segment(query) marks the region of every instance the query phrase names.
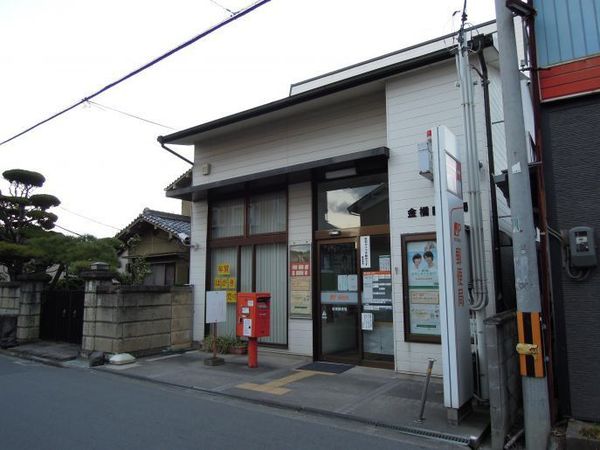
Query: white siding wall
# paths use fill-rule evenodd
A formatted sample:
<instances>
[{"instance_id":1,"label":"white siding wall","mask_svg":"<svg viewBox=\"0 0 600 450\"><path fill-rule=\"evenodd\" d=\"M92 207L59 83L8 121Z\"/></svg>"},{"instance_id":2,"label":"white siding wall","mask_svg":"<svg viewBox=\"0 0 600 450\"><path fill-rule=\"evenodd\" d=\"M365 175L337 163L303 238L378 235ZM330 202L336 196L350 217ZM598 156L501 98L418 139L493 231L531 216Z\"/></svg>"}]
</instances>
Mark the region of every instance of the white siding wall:
<instances>
[{"instance_id":1,"label":"white siding wall","mask_svg":"<svg viewBox=\"0 0 600 450\"><path fill-rule=\"evenodd\" d=\"M290 185L288 193L289 228L288 245L312 243L312 203L311 182ZM309 356L313 356L313 321L309 319L294 319L290 318L288 324L288 348L290 353L300 354ZM313 315L318 313L313 311ZM313 274L315 269L313 266Z\"/></svg>"},{"instance_id":2,"label":"white siding wall","mask_svg":"<svg viewBox=\"0 0 600 450\"><path fill-rule=\"evenodd\" d=\"M195 151L194 184L199 185L245 175L369 149L384 146L386 137L385 130L385 100L383 91L376 94L366 95L319 108L312 111L273 121L267 125L257 126L222 137L197 143ZM200 167L202 163L211 163L211 173L207 176L200 175Z\"/></svg>"},{"instance_id":3,"label":"white siding wall","mask_svg":"<svg viewBox=\"0 0 600 450\"><path fill-rule=\"evenodd\" d=\"M439 363L434 366L434 373L441 375L441 346L436 344L413 343L404 341L404 325L401 235L409 233L435 232L435 220L434 216L407 218L407 209L434 205L433 183L418 174L417 163L417 144L426 140L426 131L438 125L446 125L457 136L460 148L464 150L464 135L460 94L456 82L457 78L454 62L448 62L409 73L388 82L386 87L387 131L390 156L388 169L390 194L390 218L393 274L395 359L396 371L424 373L429 357L437 359ZM485 130L481 88L477 85L475 92L478 147L483 168L480 172L484 223L486 262L488 273L490 295L493 295L489 192ZM464 180L465 192L469 181Z\"/></svg>"},{"instance_id":4,"label":"white siding wall","mask_svg":"<svg viewBox=\"0 0 600 450\"><path fill-rule=\"evenodd\" d=\"M490 105L492 128L494 155L494 168L497 175L507 168L506 142L505 137L503 107L501 84L499 71L493 67L488 67L488 77L490 81L489 87L490 97ZM500 218L499 223L500 230L510 235L512 232L509 217L511 213L507 202L501 191L497 188L498 214Z\"/></svg>"},{"instance_id":5,"label":"white siding wall","mask_svg":"<svg viewBox=\"0 0 600 450\"><path fill-rule=\"evenodd\" d=\"M206 276L206 258L207 230L208 224L207 220L208 214L208 209L206 200L192 203L192 221L191 242L196 248L192 247L190 255L190 282L193 286L194 307L193 330L193 341L201 341L204 339L205 303L206 288L205 284Z\"/></svg>"}]
</instances>

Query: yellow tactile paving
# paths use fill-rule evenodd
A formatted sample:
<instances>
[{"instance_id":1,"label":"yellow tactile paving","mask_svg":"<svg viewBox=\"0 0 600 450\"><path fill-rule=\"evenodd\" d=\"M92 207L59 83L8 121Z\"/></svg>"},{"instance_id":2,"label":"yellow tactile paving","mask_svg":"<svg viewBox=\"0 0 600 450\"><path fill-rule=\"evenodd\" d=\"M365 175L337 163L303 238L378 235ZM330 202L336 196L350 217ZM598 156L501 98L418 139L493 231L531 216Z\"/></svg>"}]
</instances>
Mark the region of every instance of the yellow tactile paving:
<instances>
[{"instance_id":1,"label":"yellow tactile paving","mask_svg":"<svg viewBox=\"0 0 600 450\"><path fill-rule=\"evenodd\" d=\"M331 373L306 370L299 370L285 377L271 381L265 384L245 383L235 386L238 388L260 392L269 393L275 395L283 395L291 391L290 389L284 388L285 385L316 375L335 375Z\"/></svg>"}]
</instances>

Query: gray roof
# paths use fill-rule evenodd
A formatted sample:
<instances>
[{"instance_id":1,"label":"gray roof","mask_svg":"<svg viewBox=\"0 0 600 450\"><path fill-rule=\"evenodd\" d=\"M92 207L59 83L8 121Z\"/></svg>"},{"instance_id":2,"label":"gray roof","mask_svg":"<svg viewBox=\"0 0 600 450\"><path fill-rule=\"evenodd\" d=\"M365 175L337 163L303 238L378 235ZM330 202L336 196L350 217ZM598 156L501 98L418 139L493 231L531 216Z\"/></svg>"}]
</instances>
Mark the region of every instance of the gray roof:
<instances>
[{"instance_id":1,"label":"gray roof","mask_svg":"<svg viewBox=\"0 0 600 450\"><path fill-rule=\"evenodd\" d=\"M123 240L127 238L128 235L133 233L133 229L139 224L145 222L151 224L164 231L171 234L182 243L191 237L191 221L190 217L182 215L153 210L145 208L141 214L131 223L117 234L116 238Z\"/></svg>"}]
</instances>

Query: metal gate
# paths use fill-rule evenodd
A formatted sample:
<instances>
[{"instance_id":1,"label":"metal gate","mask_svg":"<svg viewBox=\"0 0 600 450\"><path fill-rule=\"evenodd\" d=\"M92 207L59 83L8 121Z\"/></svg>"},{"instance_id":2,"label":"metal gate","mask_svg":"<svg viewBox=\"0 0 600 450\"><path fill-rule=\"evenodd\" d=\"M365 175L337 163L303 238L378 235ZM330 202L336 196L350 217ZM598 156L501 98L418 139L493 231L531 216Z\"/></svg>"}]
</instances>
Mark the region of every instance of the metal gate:
<instances>
[{"instance_id":1,"label":"metal gate","mask_svg":"<svg viewBox=\"0 0 600 450\"><path fill-rule=\"evenodd\" d=\"M41 300L40 338L45 340L60 341L81 344L82 340L84 301L84 290L49 290L43 292Z\"/></svg>"}]
</instances>

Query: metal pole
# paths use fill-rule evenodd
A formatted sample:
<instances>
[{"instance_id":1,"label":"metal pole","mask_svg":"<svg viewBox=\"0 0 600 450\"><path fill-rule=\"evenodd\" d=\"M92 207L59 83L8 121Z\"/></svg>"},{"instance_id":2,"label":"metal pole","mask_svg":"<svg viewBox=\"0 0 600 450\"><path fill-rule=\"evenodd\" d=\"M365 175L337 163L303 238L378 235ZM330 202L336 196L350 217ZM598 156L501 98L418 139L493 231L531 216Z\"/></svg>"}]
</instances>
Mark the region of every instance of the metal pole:
<instances>
[{"instance_id":1,"label":"metal pole","mask_svg":"<svg viewBox=\"0 0 600 450\"><path fill-rule=\"evenodd\" d=\"M418 418L415 422L421 423L425 420L424 415L425 406L426 402L426 398L432 372L433 365L435 361L435 359L430 358L428 364L425 382L422 393L420 410Z\"/></svg>"},{"instance_id":2,"label":"metal pole","mask_svg":"<svg viewBox=\"0 0 600 450\"><path fill-rule=\"evenodd\" d=\"M495 5L497 21L505 131L507 151L509 189L511 204L513 249L517 306L521 312L541 312L541 305L536 248L536 233L534 228L527 151L527 139L525 131L522 105L519 67L516 46L513 17L505 5L505 0L495 0ZM526 445L529 450L546 449L551 426L550 421L549 396L546 378L522 377L523 403Z\"/></svg>"}]
</instances>

